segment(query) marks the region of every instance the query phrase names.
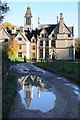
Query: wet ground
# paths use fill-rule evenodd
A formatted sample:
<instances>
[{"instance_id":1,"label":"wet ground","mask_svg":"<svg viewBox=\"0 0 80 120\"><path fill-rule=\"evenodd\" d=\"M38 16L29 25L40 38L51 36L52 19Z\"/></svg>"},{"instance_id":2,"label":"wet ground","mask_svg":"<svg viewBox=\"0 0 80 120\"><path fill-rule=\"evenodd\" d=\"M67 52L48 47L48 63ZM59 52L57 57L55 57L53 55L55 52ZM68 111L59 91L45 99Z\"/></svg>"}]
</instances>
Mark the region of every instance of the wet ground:
<instances>
[{"instance_id":1,"label":"wet ground","mask_svg":"<svg viewBox=\"0 0 80 120\"><path fill-rule=\"evenodd\" d=\"M54 74L39 68L30 63L20 63L22 64L15 65L9 69L16 75L18 87L18 91L13 105L9 114L8 118L78 118L79 114L79 110L80 96L79 91L80 93L80 87L70 82L66 79L62 77L58 76Z\"/></svg>"}]
</instances>

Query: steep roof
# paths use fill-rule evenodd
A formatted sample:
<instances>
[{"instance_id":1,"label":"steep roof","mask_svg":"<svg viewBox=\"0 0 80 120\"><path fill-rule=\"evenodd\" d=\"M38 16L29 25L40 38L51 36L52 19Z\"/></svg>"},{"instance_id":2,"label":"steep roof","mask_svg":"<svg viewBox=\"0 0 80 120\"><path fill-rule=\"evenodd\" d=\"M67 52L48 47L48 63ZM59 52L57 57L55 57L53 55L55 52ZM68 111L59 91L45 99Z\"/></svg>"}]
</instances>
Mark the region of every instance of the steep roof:
<instances>
[{"instance_id":1,"label":"steep roof","mask_svg":"<svg viewBox=\"0 0 80 120\"><path fill-rule=\"evenodd\" d=\"M50 35L53 30L54 30L57 25L52 25L49 27L45 28L48 34L48 37Z\"/></svg>"},{"instance_id":2,"label":"steep roof","mask_svg":"<svg viewBox=\"0 0 80 120\"><path fill-rule=\"evenodd\" d=\"M27 7L27 10L25 16L29 15L32 16L31 9L30 7Z\"/></svg>"},{"instance_id":3,"label":"steep roof","mask_svg":"<svg viewBox=\"0 0 80 120\"><path fill-rule=\"evenodd\" d=\"M30 39L34 36L37 40L37 31L35 30L30 31L32 32L28 31L27 35L26 33L26 37L27 37L30 42L32 40Z\"/></svg>"},{"instance_id":4,"label":"steep roof","mask_svg":"<svg viewBox=\"0 0 80 120\"><path fill-rule=\"evenodd\" d=\"M2 30L0 32L0 39L2 39L6 38L10 39L11 37L7 31L6 29L2 28Z\"/></svg>"}]
</instances>

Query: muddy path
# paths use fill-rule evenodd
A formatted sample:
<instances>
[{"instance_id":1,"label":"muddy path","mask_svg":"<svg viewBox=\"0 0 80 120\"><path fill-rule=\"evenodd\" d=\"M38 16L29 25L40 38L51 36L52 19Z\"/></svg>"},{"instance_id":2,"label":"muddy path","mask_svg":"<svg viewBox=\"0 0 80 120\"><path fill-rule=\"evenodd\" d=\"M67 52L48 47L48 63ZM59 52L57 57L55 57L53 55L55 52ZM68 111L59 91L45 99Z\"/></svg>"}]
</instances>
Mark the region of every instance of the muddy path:
<instances>
[{"instance_id":1,"label":"muddy path","mask_svg":"<svg viewBox=\"0 0 80 120\"><path fill-rule=\"evenodd\" d=\"M80 87L70 82L66 79L64 77L60 77L54 74L39 68L30 63L22 63L20 64L12 66L11 69L16 76L18 86L17 91L18 91L16 96L15 99L14 103L8 116L8 118L78 118L79 114L79 106L80 98L79 94L80 90Z\"/></svg>"}]
</instances>

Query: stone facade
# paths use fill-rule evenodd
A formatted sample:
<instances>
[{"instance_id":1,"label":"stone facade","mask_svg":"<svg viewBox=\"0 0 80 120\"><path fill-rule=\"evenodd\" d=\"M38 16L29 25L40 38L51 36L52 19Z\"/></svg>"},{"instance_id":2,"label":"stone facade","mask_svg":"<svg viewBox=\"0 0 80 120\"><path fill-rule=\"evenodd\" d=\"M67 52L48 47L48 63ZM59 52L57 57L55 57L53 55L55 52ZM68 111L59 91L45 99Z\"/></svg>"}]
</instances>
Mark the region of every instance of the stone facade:
<instances>
[{"instance_id":1,"label":"stone facade","mask_svg":"<svg viewBox=\"0 0 80 120\"><path fill-rule=\"evenodd\" d=\"M16 39L17 39L19 44L20 44L20 49L16 56L18 57L22 57L26 56L27 59L34 59L36 58L37 60L42 59L49 59L66 60L75 60L75 48L74 31L74 27L67 27L64 22L64 18L62 13L60 13L60 19L58 22L58 16L57 19L57 24L40 24L40 18L38 18L38 29L33 30L33 19L30 7L28 7L26 13L24 17L24 26L20 28L22 29L18 31L17 32L15 35L14 34L16 31L17 30L13 30L13 34ZM4 30L0 32L3 36L3 41L5 37L8 39L10 39L10 35L7 31L3 29ZM3 34L5 33L6 35ZM12 34L11 35L12 37Z\"/></svg>"}]
</instances>

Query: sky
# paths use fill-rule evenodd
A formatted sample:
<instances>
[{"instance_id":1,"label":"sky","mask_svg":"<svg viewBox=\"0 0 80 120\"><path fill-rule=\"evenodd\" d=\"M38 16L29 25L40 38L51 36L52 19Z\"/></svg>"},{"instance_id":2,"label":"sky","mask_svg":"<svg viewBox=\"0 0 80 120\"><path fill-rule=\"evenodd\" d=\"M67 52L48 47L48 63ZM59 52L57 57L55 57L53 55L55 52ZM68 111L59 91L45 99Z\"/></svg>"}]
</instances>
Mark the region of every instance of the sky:
<instances>
[{"instance_id":1,"label":"sky","mask_svg":"<svg viewBox=\"0 0 80 120\"><path fill-rule=\"evenodd\" d=\"M3 22L9 22L17 26L23 26L24 24L24 16L26 12L28 6L32 7L31 8L32 13L33 17L33 24L35 29L38 25L38 17L40 17L40 23L43 24L56 24L57 22L57 16L58 16L60 20L60 13L63 13L64 19L65 24L68 26L73 26L74 24L74 32L75 38L78 37L78 2L75 0L74 0L75 2L49 2L52 0L48 0L48 2L46 2L43 0L45 2L35 2L37 0L33 0L34 2L30 1L32 2L29 1L29 3L27 0L23 0L23 2L20 0L16 0L16 2L12 0L11 1L10 3L10 0L7 0L8 4L9 7L10 5L10 9L11 11L7 13Z\"/></svg>"}]
</instances>

